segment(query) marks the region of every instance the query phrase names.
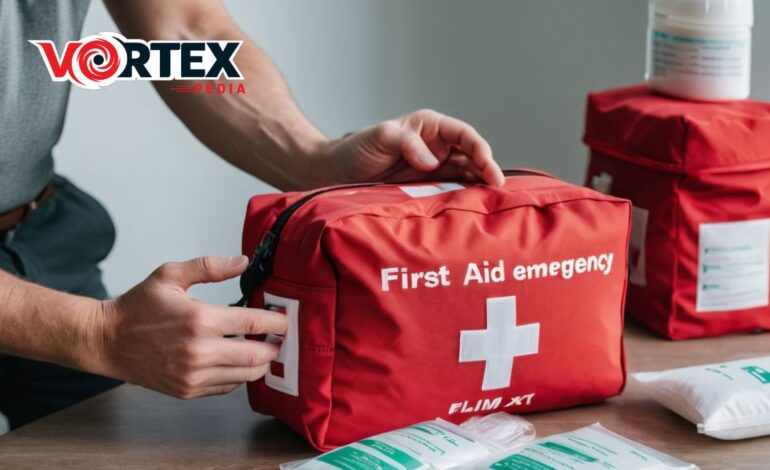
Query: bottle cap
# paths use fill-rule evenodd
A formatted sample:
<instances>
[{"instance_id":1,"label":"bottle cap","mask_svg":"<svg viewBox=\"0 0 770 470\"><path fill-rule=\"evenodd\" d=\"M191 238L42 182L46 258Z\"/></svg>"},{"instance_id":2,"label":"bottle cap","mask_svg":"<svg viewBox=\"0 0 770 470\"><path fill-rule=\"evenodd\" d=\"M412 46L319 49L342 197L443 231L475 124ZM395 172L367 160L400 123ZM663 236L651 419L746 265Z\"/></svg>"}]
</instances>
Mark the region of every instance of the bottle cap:
<instances>
[{"instance_id":1,"label":"bottle cap","mask_svg":"<svg viewBox=\"0 0 770 470\"><path fill-rule=\"evenodd\" d=\"M650 0L650 17L661 18L676 22L694 25L715 26L753 26L753 0Z\"/></svg>"}]
</instances>

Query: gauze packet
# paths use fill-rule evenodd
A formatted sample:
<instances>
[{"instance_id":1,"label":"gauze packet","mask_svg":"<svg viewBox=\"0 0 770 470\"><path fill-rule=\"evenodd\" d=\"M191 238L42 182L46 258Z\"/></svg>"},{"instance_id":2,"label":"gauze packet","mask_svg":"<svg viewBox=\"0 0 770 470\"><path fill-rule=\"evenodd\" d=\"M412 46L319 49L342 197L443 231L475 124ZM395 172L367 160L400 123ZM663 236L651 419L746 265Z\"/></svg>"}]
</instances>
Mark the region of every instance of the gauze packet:
<instances>
[{"instance_id":1,"label":"gauze packet","mask_svg":"<svg viewBox=\"0 0 770 470\"><path fill-rule=\"evenodd\" d=\"M534 439L535 433L534 426L525 420L506 413L499 412L484 416L475 416L459 425L438 419L387 432L346 445L308 460L293 462L281 465L281 470L331 470L364 468L398 470L443 470L469 468L470 463L507 449L515 449Z\"/></svg>"},{"instance_id":2,"label":"gauze packet","mask_svg":"<svg viewBox=\"0 0 770 470\"><path fill-rule=\"evenodd\" d=\"M760 357L729 362L688 367L657 372L648 372L631 374L644 393L681 416L697 425L698 432L720 439L733 440L761 436L770 434L770 356Z\"/></svg>"},{"instance_id":3,"label":"gauze packet","mask_svg":"<svg viewBox=\"0 0 770 470\"><path fill-rule=\"evenodd\" d=\"M698 470L696 465L679 460L621 436L596 423L570 432L538 439L522 448L486 459L473 466L463 467L476 470L511 470L515 469L542 470L616 469L621 470Z\"/></svg>"}]
</instances>

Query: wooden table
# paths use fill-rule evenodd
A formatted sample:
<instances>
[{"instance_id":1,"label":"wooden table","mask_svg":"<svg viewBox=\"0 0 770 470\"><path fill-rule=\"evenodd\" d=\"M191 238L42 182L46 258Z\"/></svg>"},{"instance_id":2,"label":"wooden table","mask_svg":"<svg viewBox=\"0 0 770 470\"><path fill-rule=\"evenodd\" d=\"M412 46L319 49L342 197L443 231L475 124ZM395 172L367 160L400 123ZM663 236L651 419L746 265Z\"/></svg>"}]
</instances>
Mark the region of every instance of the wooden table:
<instances>
[{"instance_id":1,"label":"wooden table","mask_svg":"<svg viewBox=\"0 0 770 470\"><path fill-rule=\"evenodd\" d=\"M312 449L289 429L271 418L254 414L248 408L243 388L228 396L188 401L180 401L130 385L125 385L0 437L0 468L4 470L17 469L110 469L114 468L219 469L275 469L279 463L313 455ZM597 421L621 434L679 458L699 464L704 469L770 469L770 437L735 442L721 441L697 434L695 426L640 395L632 384L622 395L600 404L561 411L528 416L542 436L574 429ZM638 326L629 325L626 332L629 367L631 371L654 370L770 354L770 334L729 337L673 343L656 338Z\"/></svg>"}]
</instances>

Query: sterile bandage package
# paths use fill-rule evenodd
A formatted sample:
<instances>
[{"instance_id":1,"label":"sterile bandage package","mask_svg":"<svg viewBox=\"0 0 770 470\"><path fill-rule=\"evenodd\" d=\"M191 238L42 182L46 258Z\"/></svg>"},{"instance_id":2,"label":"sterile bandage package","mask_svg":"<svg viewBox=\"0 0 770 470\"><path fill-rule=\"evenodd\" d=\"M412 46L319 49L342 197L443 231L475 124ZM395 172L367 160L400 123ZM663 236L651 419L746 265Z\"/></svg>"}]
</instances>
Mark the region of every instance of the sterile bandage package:
<instances>
[{"instance_id":1,"label":"sterile bandage package","mask_svg":"<svg viewBox=\"0 0 770 470\"><path fill-rule=\"evenodd\" d=\"M631 203L531 170L508 171L503 187L466 183L361 184L331 187L308 192L259 195L250 200L245 221L243 252L253 258L240 283L249 307L272 309L287 314L289 326L278 355L265 377L247 386L253 410L278 417L320 450L326 450L370 436L438 417L454 423L498 411L518 414L592 403L620 393L625 382L622 330Z\"/></svg>"},{"instance_id":2,"label":"sterile bandage package","mask_svg":"<svg viewBox=\"0 0 770 470\"><path fill-rule=\"evenodd\" d=\"M554 435L534 441L523 448L487 459L467 468L475 470L485 470L489 469L500 470L511 469L534 470L571 470L588 469L605 470L609 469L622 470L698 470L698 466L677 459L619 435L596 423L570 432Z\"/></svg>"},{"instance_id":3,"label":"sterile bandage package","mask_svg":"<svg viewBox=\"0 0 770 470\"><path fill-rule=\"evenodd\" d=\"M731 440L770 435L770 356L760 357L729 362L681 368L657 372L634 373L633 377L646 395L697 425L698 432L715 438Z\"/></svg>"},{"instance_id":4,"label":"sterile bandage package","mask_svg":"<svg viewBox=\"0 0 770 470\"><path fill-rule=\"evenodd\" d=\"M396 470L441 470L469 468L474 462L503 451L516 449L533 440L535 436L534 425L520 418L500 412L482 417L476 416L461 424L456 425L440 419L424 422L357 441L311 459L281 465L281 470L294 470L385 469Z\"/></svg>"},{"instance_id":5,"label":"sterile bandage package","mask_svg":"<svg viewBox=\"0 0 770 470\"><path fill-rule=\"evenodd\" d=\"M672 339L683 339L770 328L770 154L770 103L749 100L719 103L690 102L656 95L643 85L589 94L583 140L591 150L586 185L603 192L631 200L633 204L627 311L662 336Z\"/></svg>"}]
</instances>

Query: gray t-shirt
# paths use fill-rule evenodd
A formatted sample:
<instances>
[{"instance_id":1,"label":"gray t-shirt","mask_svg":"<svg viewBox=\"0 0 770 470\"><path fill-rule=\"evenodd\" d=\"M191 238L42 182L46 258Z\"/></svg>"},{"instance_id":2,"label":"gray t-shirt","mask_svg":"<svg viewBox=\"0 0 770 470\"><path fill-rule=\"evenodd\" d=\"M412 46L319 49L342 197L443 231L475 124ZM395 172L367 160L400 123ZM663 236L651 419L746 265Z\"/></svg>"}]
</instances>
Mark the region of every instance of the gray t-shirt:
<instances>
[{"instance_id":1,"label":"gray t-shirt","mask_svg":"<svg viewBox=\"0 0 770 470\"><path fill-rule=\"evenodd\" d=\"M54 41L59 54L67 41L78 40L89 4L89 0L1 0L0 5L0 213L29 202L37 196L52 176L53 170L52 149L59 139L63 124L70 86L68 82L53 82L36 47L27 40L48 39Z\"/></svg>"}]
</instances>

